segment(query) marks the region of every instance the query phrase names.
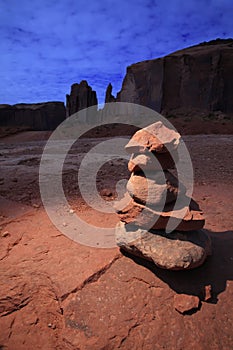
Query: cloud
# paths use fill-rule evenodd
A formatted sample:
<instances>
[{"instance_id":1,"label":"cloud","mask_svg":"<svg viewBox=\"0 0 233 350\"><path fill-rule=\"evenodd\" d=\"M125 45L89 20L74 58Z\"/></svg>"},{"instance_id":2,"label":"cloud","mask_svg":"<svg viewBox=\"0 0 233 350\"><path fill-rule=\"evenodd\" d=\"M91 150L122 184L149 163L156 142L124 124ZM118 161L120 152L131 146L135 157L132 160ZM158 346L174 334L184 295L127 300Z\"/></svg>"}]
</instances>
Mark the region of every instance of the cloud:
<instances>
[{"instance_id":1,"label":"cloud","mask_svg":"<svg viewBox=\"0 0 233 350\"><path fill-rule=\"evenodd\" d=\"M2 0L0 12L0 27L1 39L0 43L1 57L0 80L1 88L0 103L10 103L46 100L64 100L72 83L86 79L91 86L97 90L100 102L104 100L105 90L109 82L113 83L114 94L120 89L127 65L143 60L159 57L181 48L218 37L228 37L233 36L232 15L233 5L231 0L190 0L186 2L179 0L169 0L165 2L153 0L118 0L117 4L111 0L96 1L72 0L65 1L59 0L35 0L30 2L23 0L17 3L13 0Z\"/></svg>"}]
</instances>

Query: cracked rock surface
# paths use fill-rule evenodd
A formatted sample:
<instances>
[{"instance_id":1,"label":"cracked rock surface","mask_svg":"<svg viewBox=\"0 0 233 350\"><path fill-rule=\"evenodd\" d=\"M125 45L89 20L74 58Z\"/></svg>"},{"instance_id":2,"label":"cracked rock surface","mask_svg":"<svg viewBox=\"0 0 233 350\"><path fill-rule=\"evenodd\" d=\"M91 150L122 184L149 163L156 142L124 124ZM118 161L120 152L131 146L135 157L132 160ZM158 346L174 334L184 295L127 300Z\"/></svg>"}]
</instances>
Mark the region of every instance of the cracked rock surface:
<instances>
[{"instance_id":1,"label":"cracked rock surface","mask_svg":"<svg viewBox=\"0 0 233 350\"><path fill-rule=\"evenodd\" d=\"M108 249L98 249L80 245L63 236L50 221L39 200L37 189L37 165L22 164L17 167L17 159L36 158L38 163L41 150L41 141L28 143L6 143L1 160L1 176L4 180L1 186L0 221L0 349L7 350L97 350L134 349L138 350L231 349L233 345L232 325L233 321L233 267L232 171L232 137L218 136L187 136L187 144L190 148L195 172L195 189L194 196L206 214L206 229L212 241L213 254L202 267L188 271L169 271L160 269L149 262L136 257L132 259L126 253L122 254L118 248ZM116 214L104 216L85 206L75 198L74 210L79 212L84 220L91 220L100 226L116 224L118 220ZM197 310L191 314L182 314L176 311L174 301L175 295L185 295L183 303L191 296L199 297L200 303ZM112 166L102 170L99 185L102 185L114 194L113 180L120 172L124 172L123 167L119 161L118 167ZM67 173L68 192L74 193L72 173ZM76 150L86 151L88 140L82 140ZM69 172L75 164L71 154ZM78 151L74 161L80 160ZM39 141L43 136L37 134Z\"/></svg>"}]
</instances>

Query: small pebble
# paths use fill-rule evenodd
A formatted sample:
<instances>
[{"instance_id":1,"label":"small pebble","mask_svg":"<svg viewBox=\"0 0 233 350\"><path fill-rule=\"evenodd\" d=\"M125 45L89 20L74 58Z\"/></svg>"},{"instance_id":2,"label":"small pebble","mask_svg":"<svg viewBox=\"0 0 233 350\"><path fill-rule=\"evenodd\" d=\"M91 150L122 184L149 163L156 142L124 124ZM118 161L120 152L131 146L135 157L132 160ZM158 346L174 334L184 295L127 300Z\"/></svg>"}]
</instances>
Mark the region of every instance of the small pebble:
<instances>
[{"instance_id":1,"label":"small pebble","mask_svg":"<svg viewBox=\"0 0 233 350\"><path fill-rule=\"evenodd\" d=\"M52 329L56 329L56 325L55 325L51 323L50 324L49 322L48 327Z\"/></svg>"},{"instance_id":2,"label":"small pebble","mask_svg":"<svg viewBox=\"0 0 233 350\"><path fill-rule=\"evenodd\" d=\"M204 300L207 301L209 301L212 297L212 287L211 285L207 285L203 288L205 289L204 293L205 292Z\"/></svg>"},{"instance_id":3,"label":"small pebble","mask_svg":"<svg viewBox=\"0 0 233 350\"><path fill-rule=\"evenodd\" d=\"M10 235L9 231L6 231L2 233L2 237L6 237L10 236Z\"/></svg>"}]
</instances>

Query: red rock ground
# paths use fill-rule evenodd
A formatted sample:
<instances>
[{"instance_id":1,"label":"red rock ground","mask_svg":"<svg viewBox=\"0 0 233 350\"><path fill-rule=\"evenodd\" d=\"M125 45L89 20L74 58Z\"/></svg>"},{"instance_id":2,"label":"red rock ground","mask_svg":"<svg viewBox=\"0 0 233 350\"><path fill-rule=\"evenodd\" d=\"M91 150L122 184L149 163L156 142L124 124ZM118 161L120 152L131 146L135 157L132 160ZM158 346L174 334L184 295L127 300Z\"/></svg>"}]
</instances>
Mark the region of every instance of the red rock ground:
<instances>
[{"instance_id":1,"label":"red rock ground","mask_svg":"<svg viewBox=\"0 0 233 350\"><path fill-rule=\"evenodd\" d=\"M49 220L40 201L38 185L38 167L41 153L47 134L40 132L28 132L1 139L0 212L1 217L0 248L0 272L1 276L0 299L0 349L15 350L43 349L92 350L136 349L140 350L171 349L222 349L228 350L233 348L233 300L233 222L232 209L233 140L232 135L207 135L186 136L185 140L190 151L195 171L195 182L194 197L206 214L206 229L210 234L213 244L213 254L203 266L192 271L178 272L164 271L142 260L123 255L118 248L100 249L83 246L70 240L59 232ZM113 225L119 219L114 215L100 214L85 205L78 192L75 172L71 165L67 166L65 180L66 190L75 211L88 221L100 226ZM120 160L115 167L107 165L101 169L98 185L106 199L111 200L115 194L114 184L117 178L128 175L125 162ZM199 309L184 315L176 311L174 297L178 294L199 296L201 302ZM77 145L75 162L79 162L85 152L98 141L83 138ZM211 299L205 301L205 287L211 285Z\"/></svg>"}]
</instances>

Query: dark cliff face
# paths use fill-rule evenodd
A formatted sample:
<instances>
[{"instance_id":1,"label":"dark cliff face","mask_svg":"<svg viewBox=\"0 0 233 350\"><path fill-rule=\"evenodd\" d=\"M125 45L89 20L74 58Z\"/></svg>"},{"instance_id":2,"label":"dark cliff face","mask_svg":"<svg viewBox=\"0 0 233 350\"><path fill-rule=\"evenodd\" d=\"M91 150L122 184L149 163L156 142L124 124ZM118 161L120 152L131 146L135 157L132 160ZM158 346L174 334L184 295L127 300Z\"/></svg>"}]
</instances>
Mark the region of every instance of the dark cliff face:
<instances>
[{"instance_id":1,"label":"dark cliff face","mask_svg":"<svg viewBox=\"0 0 233 350\"><path fill-rule=\"evenodd\" d=\"M130 102L144 105L164 114L180 112L184 114L193 110L198 111L214 111L218 110L227 113L233 113L233 39L225 40L220 39L207 43L205 43L182 50L176 52L162 58L142 62L129 66L120 91L117 96L117 101L122 102Z\"/></svg>"},{"instance_id":2,"label":"dark cliff face","mask_svg":"<svg viewBox=\"0 0 233 350\"><path fill-rule=\"evenodd\" d=\"M32 130L54 130L65 118L65 107L63 102L47 102L45 103L27 104L5 105L0 105L0 126L19 127L24 127L28 128Z\"/></svg>"},{"instance_id":3,"label":"dark cliff face","mask_svg":"<svg viewBox=\"0 0 233 350\"><path fill-rule=\"evenodd\" d=\"M98 102L97 99L96 92L92 90L92 89L85 80L84 80L79 83L78 85L77 83L72 85L71 87L71 91L70 95L66 94L66 115L67 117L83 109L87 108L91 106L97 106Z\"/></svg>"}]
</instances>

